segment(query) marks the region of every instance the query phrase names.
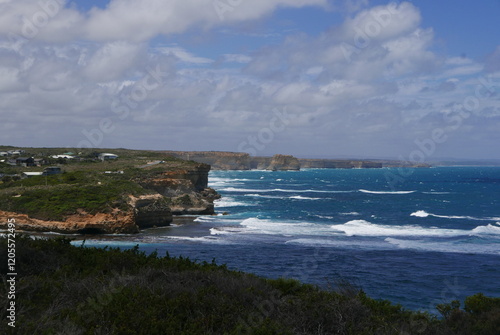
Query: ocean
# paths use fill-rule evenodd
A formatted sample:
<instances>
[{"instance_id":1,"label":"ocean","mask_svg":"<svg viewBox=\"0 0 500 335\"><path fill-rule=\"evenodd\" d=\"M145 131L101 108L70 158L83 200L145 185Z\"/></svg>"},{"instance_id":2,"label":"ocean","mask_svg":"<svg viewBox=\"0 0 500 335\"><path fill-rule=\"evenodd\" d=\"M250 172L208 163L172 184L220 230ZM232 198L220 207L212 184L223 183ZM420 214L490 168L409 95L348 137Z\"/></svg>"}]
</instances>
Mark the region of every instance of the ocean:
<instances>
[{"instance_id":1,"label":"ocean","mask_svg":"<svg viewBox=\"0 0 500 335\"><path fill-rule=\"evenodd\" d=\"M362 289L373 298L386 299L410 309L436 313L435 305L448 302L481 292L486 295L500 297L500 167L438 167L415 169L314 169L278 172L262 171L210 171L209 185L223 196L216 204L217 216L201 216L195 219L181 218L184 223L162 228L149 229L135 236L107 236L86 241L86 245L130 247L139 244L140 248L148 253L156 250L160 255L185 256L201 261L215 260L219 264L225 264L231 269L239 270L270 278L287 277L328 289L348 283Z\"/></svg>"}]
</instances>

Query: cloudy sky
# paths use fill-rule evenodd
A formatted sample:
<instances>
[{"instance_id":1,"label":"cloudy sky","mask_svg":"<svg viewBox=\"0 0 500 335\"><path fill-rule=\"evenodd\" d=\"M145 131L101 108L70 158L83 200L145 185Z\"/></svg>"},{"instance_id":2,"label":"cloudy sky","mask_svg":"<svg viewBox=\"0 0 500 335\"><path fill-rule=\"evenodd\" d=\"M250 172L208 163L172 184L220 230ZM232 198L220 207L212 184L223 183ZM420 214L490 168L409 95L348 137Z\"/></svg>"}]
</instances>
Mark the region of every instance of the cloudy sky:
<instances>
[{"instance_id":1,"label":"cloudy sky","mask_svg":"<svg viewBox=\"0 0 500 335\"><path fill-rule=\"evenodd\" d=\"M242 151L257 155L292 154L301 157L378 157L419 161L430 161L444 157L465 158L500 158L500 0L424 0L406 1L348 0L0 0L0 144L17 146L120 147L141 149Z\"/></svg>"}]
</instances>

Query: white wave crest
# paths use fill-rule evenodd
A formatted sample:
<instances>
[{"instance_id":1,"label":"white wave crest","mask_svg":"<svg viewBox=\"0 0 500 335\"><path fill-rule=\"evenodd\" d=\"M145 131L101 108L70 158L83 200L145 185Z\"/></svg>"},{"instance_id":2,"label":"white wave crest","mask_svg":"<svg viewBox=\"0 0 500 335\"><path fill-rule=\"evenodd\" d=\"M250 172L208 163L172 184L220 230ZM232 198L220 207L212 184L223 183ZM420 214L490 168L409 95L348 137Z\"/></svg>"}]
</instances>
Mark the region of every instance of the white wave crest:
<instances>
[{"instance_id":1,"label":"white wave crest","mask_svg":"<svg viewBox=\"0 0 500 335\"><path fill-rule=\"evenodd\" d=\"M325 225L319 225L314 223L304 222L285 222L254 218L250 218L241 222L240 225L246 228L243 233L255 234L278 235L290 236L311 235L323 235L331 233L331 229Z\"/></svg>"},{"instance_id":2,"label":"white wave crest","mask_svg":"<svg viewBox=\"0 0 500 335\"><path fill-rule=\"evenodd\" d=\"M321 198L307 197L302 196L298 195L300 196L293 196L289 197L289 199L304 200L321 200Z\"/></svg>"},{"instance_id":3,"label":"white wave crest","mask_svg":"<svg viewBox=\"0 0 500 335\"><path fill-rule=\"evenodd\" d=\"M235 202L233 198L225 197L226 198L219 199L213 202L216 208L223 207L228 207L247 206L252 206L252 204L243 202L236 201Z\"/></svg>"},{"instance_id":4,"label":"white wave crest","mask_svg":"<svg viewBox=\"0 0 500 335\"><path fill-rule=\"evenodd\" d=\"M353 220L343 224L330 226L333 229L342 232L348 236L420 236L443 237L482 235L495 235L500 234L500 227L495 226L490 224L486 226L479 226L471 230L457 229L445 229L432 227L428 228L417 226L384 225L374 224L364 220Z\"/></svg>"},{"instance_id":5,"label":"white wave crest","mask_svg":"<svg viewBox=\"0 0 500 335\"><path fill-rule=\"evenodd\" d=\"M473 229L472 233L476 235L500 235L500 222L498 222L494 225L495 224L489 224L486 226L479 226Z\"/></svg>"},{"instance_id":6,"label":"white wave crest","mask_svg":"<svg viewBox=\"0 0 500 335\"><path fill-rule=\"evenodd\" d=\"M486 221L495 221L500 219L500 218L496 217L491 217L481 218L469 216L446 215L440 215L427 212L423 210L419 210L415 212L410 214L410 216L425 218L430 216L438 218L453 219L465 219L469 220Z\"/></svg>"},{"instance_id":7,"label":"white wave crest","mask_svg":"<svg viewBox=\"0 0 500 335\"><path fill-rule=\"evenodd\" d=\"M363 189L359 189L359 191L363 193L376 194L409 194L417 192L415 191L372 191Z\"/></svg>"}]
</instances>

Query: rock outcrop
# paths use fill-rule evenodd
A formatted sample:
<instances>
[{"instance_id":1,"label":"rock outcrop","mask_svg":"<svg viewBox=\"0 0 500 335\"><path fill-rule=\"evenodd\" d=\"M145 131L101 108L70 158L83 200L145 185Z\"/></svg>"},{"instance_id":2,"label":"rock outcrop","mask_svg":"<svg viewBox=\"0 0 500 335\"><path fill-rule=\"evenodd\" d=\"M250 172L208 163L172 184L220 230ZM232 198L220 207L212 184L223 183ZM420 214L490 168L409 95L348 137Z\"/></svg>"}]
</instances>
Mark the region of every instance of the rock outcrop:
<instances>
[{"instance_id":1,"label":"rock outcrop","mask_svg":"<svg viewBox=\"0 0 500 335\"><path fill-rule=\"evenodd\" d=\"M161 152L180 159L189 160L210 165L213 170L249 170L251 157L248 153L226 152L209 151L207 152L195 152L173 151L163 151Z\"/></svg>"},{"instance_id":2,"label":"rock outcrop","mask_svg":"<svg viewBox=\"0 0 500 335\"><path fill-rule=\"evenodd\" d=\"M147 195L136 197L130 195L130 201L129 203L133 210L135 223L140 228L146 228L168 226L173 220L172 212L167 199L160 194L153 194L151 195Z\"/></svg>"},{"instance_id":3,"label":"rock outcrop","mask_svg":"<svg viewBox=\"0 0 500 335\"><path fill-rule=\"evenodd\" d=\"M65 221L48 221L31 218L28 215L4 211L0 211L0 227L5 228L8 219L15 219L16 231L53 232L67 234L131 234L139 232L139 228L136 223L133 211L124 212L116 209L113 213L99 213L94 215L88 214L83 212L66 217Z\"/></svg>"},{"instance_id":4,"label":"rock outcrop","mask_svg":"<svg viewBox=\"0 0 500 335\"><path fill-rule=\"evenodd\" d=\"M296 171L300 170L300 163L298 159L290 155L284 155L276 154L278 155L274 155L269 165L266 169L268 170L275 171L285 171L289 170Z\"/></svg>"},{"instance_id":5,"label":"rock outcrop","mask_svg":"<svg viewBox=\"0 0 500 335\"><path fill-rule=\"evenodd\" d=\"M156 191L160 195L168 199L171 211L173 215L188 214L198 214L202 215L209 214L214 214L214 208L213 201L221 197L212 189L207 187L208 183L208 174L210 170L210 166L202 163L197 165L190 169L183 169L172 171L168 171L157 173L149 177L140 178L137 183L147 189Z\"/></svg>"}]
</instances>

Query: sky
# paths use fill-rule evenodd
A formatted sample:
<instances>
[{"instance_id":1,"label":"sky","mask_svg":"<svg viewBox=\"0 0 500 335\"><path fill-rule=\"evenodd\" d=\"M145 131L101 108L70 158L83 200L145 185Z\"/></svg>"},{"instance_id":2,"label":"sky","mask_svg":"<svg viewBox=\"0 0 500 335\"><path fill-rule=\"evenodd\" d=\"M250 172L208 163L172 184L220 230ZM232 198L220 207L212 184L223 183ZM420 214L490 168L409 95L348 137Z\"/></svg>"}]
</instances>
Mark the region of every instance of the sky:
<instances>
[{"instance_id":1,"label":"sky","mask_svg":"<svg viewBox=\"0 0 500 335\"><path fill-rule=\"evenodd\" d=\"M265 157L277 153L319 158L385 158L425 163L445 158L468 159L500 159L500 0L426 0L402 1L356 0L0 0L0 144L12 146L237 151Z\"/></svg>"}]
</instances>

